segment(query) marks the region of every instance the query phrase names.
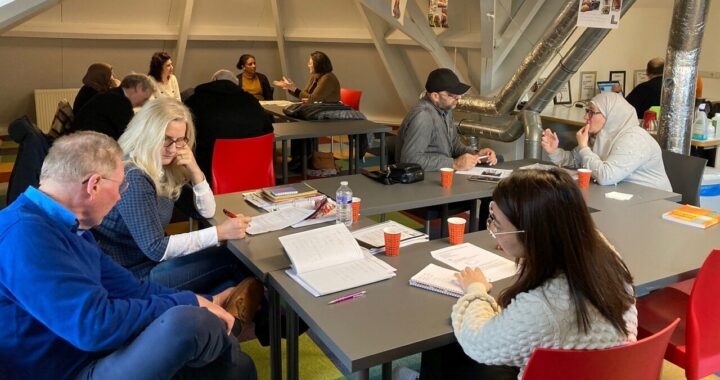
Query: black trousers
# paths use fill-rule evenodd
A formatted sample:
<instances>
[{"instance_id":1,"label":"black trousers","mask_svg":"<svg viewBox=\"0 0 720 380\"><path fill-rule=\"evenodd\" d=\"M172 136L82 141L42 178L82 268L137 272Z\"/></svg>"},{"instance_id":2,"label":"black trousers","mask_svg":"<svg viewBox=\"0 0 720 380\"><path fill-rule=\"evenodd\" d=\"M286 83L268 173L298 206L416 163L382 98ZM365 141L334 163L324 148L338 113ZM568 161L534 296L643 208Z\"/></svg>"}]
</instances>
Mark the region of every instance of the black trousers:
<instances>
[{"instance_id":1,"label":"black trousers","mask_svg":"<svg viewBox=\"0 0 720 380\"><path fill-rule=\"evenodd\" d=\"M507 366L497 366L482 364L475 361L466 355L461 346L457 343L453 343L446 346L441 347L428 351L422 353L421 362L421 369L420 380L435 380L448 379L461 380L465 379L482 380L516 380L519 373L519 368Z\"/></svg>"}]
</instances>

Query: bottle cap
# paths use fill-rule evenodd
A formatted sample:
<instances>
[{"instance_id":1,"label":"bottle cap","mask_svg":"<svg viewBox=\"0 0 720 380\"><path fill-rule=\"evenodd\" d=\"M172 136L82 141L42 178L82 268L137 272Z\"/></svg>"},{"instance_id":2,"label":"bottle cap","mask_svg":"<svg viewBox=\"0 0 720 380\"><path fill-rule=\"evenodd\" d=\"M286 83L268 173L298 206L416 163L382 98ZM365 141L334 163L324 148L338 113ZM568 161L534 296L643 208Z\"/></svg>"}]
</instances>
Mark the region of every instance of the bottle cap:
<instances>
[{"instance_id":1,"label":"bottle cap","mask_svg":"<svg viewBox=\"0 0 720 380\"><path fill-rule=\"evenodd\" d=\"M341 186L346 186L348 185L348 181L342 181L340 182Z\"/></svg>"}]
</instances>

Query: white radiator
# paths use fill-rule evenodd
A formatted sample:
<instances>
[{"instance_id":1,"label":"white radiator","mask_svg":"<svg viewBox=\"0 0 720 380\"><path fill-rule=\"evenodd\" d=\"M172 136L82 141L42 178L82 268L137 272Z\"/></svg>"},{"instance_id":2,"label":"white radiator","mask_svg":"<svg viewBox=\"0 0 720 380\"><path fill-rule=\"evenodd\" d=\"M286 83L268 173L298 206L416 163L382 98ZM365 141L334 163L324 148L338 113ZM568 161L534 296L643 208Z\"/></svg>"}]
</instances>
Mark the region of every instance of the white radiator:
<instances>
[{"instance_id":1,"label":"white radiator","mask_svg":"<svg viewBox=\"0 0 720 380\"><path fill-rule=\"evenodd\" d=\"M67 99L70 104L72 105L79 90L79 88L68 88L66 89L35 89L34 93L37 127L45 133L48 133L54 116L57 109L58 103L61 99Z\"/></svg>"}]
</instances>

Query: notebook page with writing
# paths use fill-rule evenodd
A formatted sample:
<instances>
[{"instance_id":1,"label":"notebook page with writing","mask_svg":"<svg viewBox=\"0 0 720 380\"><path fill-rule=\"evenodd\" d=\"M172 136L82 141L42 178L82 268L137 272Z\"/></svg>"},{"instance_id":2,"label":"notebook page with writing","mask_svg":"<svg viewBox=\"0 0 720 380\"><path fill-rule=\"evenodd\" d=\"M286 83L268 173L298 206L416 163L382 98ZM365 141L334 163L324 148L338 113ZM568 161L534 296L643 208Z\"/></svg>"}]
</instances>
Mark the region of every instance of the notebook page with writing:
<instances>
[{"instance_id":1,"label":"notebook page with writing","mask_svg":"<svg viewBox=\"0 0 720 380\"><path fill-rule=\"evenodd\" d=\"M384 238L384 228L391 227L398 229L401 233L401 242L410 239L415 238L428 237L423 233L412 229L394 221L387 221L382 223L381 223L353 231L352 235L359 241L366 244L371 247L384 247L385 243Z\"/></svg>"},{"instance_id":2,"label":"notebook page with writing","mask_svg":"<svg viewBox=\"0 0 720 380\"><path fill-rule=\"evenodd\" d=\"M497 281L515 275L517 271L517 265L512 261L469 243L464 243L437 250L431 252L432 257L458 270L462 270L467 267L473 268L479 267L490 282Z\"/></svg>"},{"instance_id":3,"label":"notebook page with writing","mask_svg":"<svg viewBox=\"0 0 720 380\"><path fill-rule=\"evenodd\" d=\"M305 272L298 276L307 285L306 289L316 296L333 293L384 280L395 276L394 268L387 269L388 265L376 258L371 256L370 257L316 270Z\"/></svg>"},{"instance_id":4,"label":"notebook page with writing","mask_svg":"<svg viewBox=\"0 0 720 380\"><path fill-rule=\"evenodd\" d=\"M409 284L412 286L451 296L458 298L462 296L464 292L460 286L458 281L455 276L456 271L441 267L431 263L424 268L410 279Z\"/></svg>"},{"instance_id":5,"label":"notebook page with writing","mask_svg":"<svg viewBox=\"0 0 720 380\"><path fill-rule=\"evenodd\" d=\"M290 259L295 273L300 274L314 270L360 259L364 257L359 245L350 232L344 224L337 224L279 237L279 239Z\"/></svg>"}]
</instances>

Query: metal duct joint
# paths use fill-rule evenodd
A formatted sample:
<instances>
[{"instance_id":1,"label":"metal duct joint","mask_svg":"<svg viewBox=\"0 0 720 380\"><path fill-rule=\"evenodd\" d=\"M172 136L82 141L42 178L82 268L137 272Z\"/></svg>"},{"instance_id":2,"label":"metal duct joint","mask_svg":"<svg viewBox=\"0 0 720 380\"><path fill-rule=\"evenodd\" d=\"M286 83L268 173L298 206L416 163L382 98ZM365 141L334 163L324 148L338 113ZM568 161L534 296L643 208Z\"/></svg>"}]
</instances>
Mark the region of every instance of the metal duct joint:
<instances>
[{"instance_id":1,"label":"metal duct joint","mask_svg":"<svg viewBox=\"0 0 720 380\"><path fill-rule=\"evenodd\" d=\"M459 101L458 110L469 112L475 112L485 115L500 115L507 114L512 111L523 92L533 81L556 52L575 27L578 11L577 0L569 0L557 16L549 26L540 40L522 62L510 79L494 98L466 96Z\"/></svg>"},{"instance_id":2,"label":"metal duct joint","mask_svg":"<svg viewBox=\"0 0 720 380\"><path fill-rule=\"evenodd\" d=\"M683 0L676 0L674 4L663 76L663 84L661 98L661 112L659 125L658 136L661 147L680 154L689 154L694 113L697 66L710 0L699 1Z\"/></svg>"}]
</instances>

